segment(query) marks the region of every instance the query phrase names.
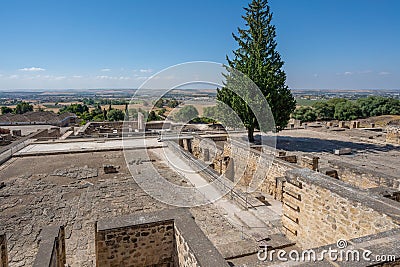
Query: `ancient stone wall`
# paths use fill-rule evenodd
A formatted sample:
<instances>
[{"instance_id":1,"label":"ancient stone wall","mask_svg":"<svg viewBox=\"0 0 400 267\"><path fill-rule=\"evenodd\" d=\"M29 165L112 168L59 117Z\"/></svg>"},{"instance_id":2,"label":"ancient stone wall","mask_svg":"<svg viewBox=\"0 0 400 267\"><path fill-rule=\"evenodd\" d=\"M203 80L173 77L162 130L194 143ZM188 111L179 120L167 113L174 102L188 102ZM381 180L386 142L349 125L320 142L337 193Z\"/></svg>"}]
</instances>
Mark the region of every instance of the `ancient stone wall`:
<instances>
[{"instance_id":1,"label":"ancient stone wall","mask_svg":"<svg viewBox=\"0 0 400 267\"><path fill-rule=\"evenodd\" d=\"M273 154L263 153L255 149L249 149L248 147L242 146L236 143L228 144L224 146L224 155L231 155L234 162L235 182L239 182L240 185L258 186L258 189L271 195L276 199L281 200L282 198L282 187L284 183L282 179L287 171L297 167L296 166L283 160L275 158Z\"/></svg>"},{"instance_id":2,"label":"ancient stone wall","mask_svg":"<svg viewBox=\"0 0 400 267\"><path fill-rule=\"evenodd\" d=\"M176 267L184 267L188 266L195 267L200 266L200 265L194 254L191 250L188 243L184 237L183 236L180 230L175 226L175 239L176 243L174 256L175 258L174 262Z\"/></svg>"},{"instance_id":3,"label":"ancient stone wall","mask_svg":"<svg viewBox=\"0 0 400 267\"><path fill-rule=\"evenodd\" d=\"M112 229L102 230L96 232L96 266L102 267L105 266L174 266L174 247L175 243L174 236L174 225L172 221L159 222L141 225L135 225Z\"/></svg>"},{"instance_id":4,"label":"ancient stone wall","mask_svg":"<svg viewBox=\"0 0 400 267\"><path fill-rule=\"evenodd\" d=\"M381 186L392 188L400 190L400 179L389 175L368 169L360 166L356 166L343 161L335 160L329 160L328 162L333 169L337 170L339 180L341 180L354 186L365 189L370 188Z\"/></svg>"},{"instance_id":5,"label":"ancient stone wall","mask_svg":"<svg viewBox=\"0 0 400 267\"><path fill-rule=\"evenodd\" d=\"M388 126L386 130L386 142L396 144L400 144L400 126L392 125L394 126Z\"/></svg>"},{"instance_id":6,"label":"ancient stone wall","mask_svg":"<svg viewBox=\"0 0 400 267\"><path fill-rule=\"evenodd\" d=\"M101 221L96 224L95 246L96 248L96 266L100 267L107 266L122 266L131 267L135 266L152 267L158 266L162 267L211 266L228 267L227 263L223 257L207 238L195 222L192 214L186 209L172 209L157 212L136 214Z\"/></svg>"},{"instance_id":7,"label":"ancient stone wall","mask_svg":"<svg viewBox=\"0 0 400 267\"><path fill-rule=\"evenodd\" d=\"M53 128L49 129L44 129L39 131L31 136L31 138L39 139L41 140L45 140L53 138L57 138L61 136L60 133L60 129L58 128Z\"/></svg>"},{"instance_id":8,"label":"ancient stone wall","mask_svg":"<svg viewBox=\"0 0 400 267\"><path fill-rule=\"evenodd\" d=\"M230 165L233 165L233 174L225 176L233 176L231 180L236 183L242 186L257 186L258 189L271 195L278 200L282 200L282 188L284 184L284 177L286 171L296 168L298 166L277 158L271 153L262 153L258 150L254 149L231 140L225 142L223 146L203 141L200 138L196 137L192 140L193 154L198 159L203 160L202 152L206 149L208 150L212 168L219 174L226 173L227 170L230 170Z\"/></svg>"},{"instance_id":9,"label":"ancient stone wall","mask_svg":"<svg viewBox=\"0 0 400 267\"><path fill-rule=\"evenodd\" d=\"M0 237L0 267L7 267L8 265L7 247L7 241L6 236L5 234L1 234Z\"/></svg>"},{"instance_id":10,"label":"ancient stone wall","mask_svg":"<svg viewBox=\"0 0 400 267\"><path fill-rule=\"evenodd\" d=\"M50 267L64 267L66 262L65 241L65 231L63 226L51 226L42 230L40 239L39 250L36 256L35 261L33 265L35 267L49 266Z\"/></svg>"},{"instance_id":11,"label":"ancient stone wall","mask_svg":"<svg viewBox=\"0 0 400 267\"><path fill-rule=\"evenodd\" d=\"M297 169L287 172L286 181L284 188L283 209L283 215L282 219L283 229L288 238L295 241L302 249L322 246L328 244L334 243L339 239L348 239L374 234L392 229L399 228L400 216L400 210L395 202L376 197L372 197L355 188L348 185L343 182L307 169Z\"/></svg>"}]
</instances>

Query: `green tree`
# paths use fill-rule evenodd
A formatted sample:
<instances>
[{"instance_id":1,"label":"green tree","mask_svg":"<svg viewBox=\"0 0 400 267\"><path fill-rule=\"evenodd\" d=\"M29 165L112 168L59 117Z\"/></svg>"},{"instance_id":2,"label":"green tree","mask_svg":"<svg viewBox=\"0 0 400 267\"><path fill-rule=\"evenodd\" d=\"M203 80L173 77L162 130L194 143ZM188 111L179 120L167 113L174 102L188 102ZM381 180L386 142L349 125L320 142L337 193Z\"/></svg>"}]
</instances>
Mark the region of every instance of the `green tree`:
<instances>
[{"instance_id":1,"label":"green tree","mask_svg":"<svg viewBox=\"0 0 400 267\"><path fill-rule=\"evenodd\" d=\"M348 121L349 120L354 120L360 117L361 117L361 111L357 103L356 103L352 101L349 101L345 102L341 102L336 105L335 110L335 116L334 114L335 119Z\"/></svg>"},{"instance_id":2,"label":"green tree","mask_svg":"<svg viewBox=\"0 0 400 267\"><path fill-rule=\"evenodd\" d=\"M250 142L254 142L254 129L259 128L259 124L248 104L249 99L242 99L231 91L229 89L229 82L232 77L232 72L230 68L237 70L249 77L259 88L266 99L270 107L275 120L276 130L279 131L285 128L292 112L294 111L296 104L295 100L286 84L286 75L282 68L284 64L279 53L276 51L277 44L275 40L276 36L276 30L275 26L271 24L272 18L272 14L267 0L253 0L245 10L244 18L246 27L245 29L238 29L239 36L233 34L233 38L238 44L239 48L233 51L234 57L232 60L227 56L228 65L227 84L217 92L217 99L223 102L235 111L242 121L248 132L248 138Z\"/></svg>"},{"instance_id":3,"label":"green tree","mask_svg":"<svg viewBox=\"0 0 400 267\"><path fill-rule=\"evenodd\" d=\"M332 120L334 117L335 110L335 106L327 102L317 101L319 102L315 102L312 107L313 107L316 115L318 119L323 120Z\"/></svg>"},{"instance_id":4,"label":"green tree","mask_svg":"<svg viewBox=\"0 0 400 267\"><path fill-rule=\"evenodd\" d=\"M33 106L26 102L21 102L17 104L15 110L14 108L14 113L18 114L22 114L30 111L33 111Z\"/></svg>"},{"instance_id":5,"label":"green tree","mask_svg":"<svg viewBox=\"0 0 400 267\"><path fill-rule=\"evenodd\" d=\"M214 119L218 118L218 113L217 115L218 111L217 106L211 106L209 107L205 107L203 111L203 116L210 119Z\"/></svg>"},{"instance_id":6,"label":"green tree","mask_svg":"<svg viewBox=\"0 0 400 267\"><path fill-rule=\"evenodd\" d=\"M154 106L158 108L162 108L164 105L164 100L161 98L159 99L155 102Z\"/></svg>"},{"instance_id":7,"label":"green tree","mask_svg":"<svg viewBox=\"0 0 400 267\"><path fill-rule=\"evenodd\" d=\"M89 112L89 110L88 106L80 104L72 104L68 106L65 106L61 109L59 111L60 115L62 113L69 112L74 113L79 116L84 113L87 112Z\"/></svg>"},{"instance_id":8,"label":"green tree","mask_svg":"<svg viewBox=\"0 0 400 267\"><path fill-rule=\"evenodd\" d=\"M125 115L123 111L118 109L111 109L111 110L107 112L107 119L110 121L120 121L124 120Z\"/></svg>"},{"instance_id":9,"label":"green tree","mask_svg":"<svg viewBox=\"0 0 400 267\"><path fill-rule=\"evenodd\" d=\"M161 109L157 111L159 112L157 112L159 116L164 116L164 114L166 111L166 109L164 108Z\"/></svg>"},{"instance_id":10,"label":"green tree","mask_svg":"<svg viewBox=\"0 0 400 267\"><path fill-rule=\"evenodd\" d=\"M12 113L14 110L11 108L6 106L2 106L1 109L1 113L3 114Z\"/></svg>"},{"instance_id":11,"label":"green tree","mask_svg":"<svg viewBox=\"0 0 400 267\"><path fill-rule=\"evenodd\" d=\"M170 108L174 108L178 106L179 104L179 102L177 100L173 99L172 100L168 100L167 102L167 106Z\"/></svg>"},{"instance_id":12,"label":"green tree","mask_svg":"<svg viewBox=\"0 0 400 267\"><path fill-rule=\"evenodd\" d=\"M157 113L153 110L149 112L147 117L147 121L155 121L162 120L162 119L159 115L155 114Z\"/></svg>"},{"instance_id":13,"label":"green tree","mask_svg":"<svg viewBox=\"0 0 400 267\"><path fill-rule=\"evenodd\" d=\"M174 115L174 119L178 121L184 122L188 122L198 117L199 114L197 110L194 106L190 105L187 105L182 108Z\"/></svg>"},{"instance_id":14,"label":"green tree","mask_svg":"<svg viewBox=\"0 0 400 267\"><path fill-rule=\"evenodd\" d=\"M302 107L300 107L295 110L292 115L293 118L301 121L302 122L312 122L316 120L317 119L317 115L314 109L310 107L304 106Z\"/></svg>"}]
</instances>

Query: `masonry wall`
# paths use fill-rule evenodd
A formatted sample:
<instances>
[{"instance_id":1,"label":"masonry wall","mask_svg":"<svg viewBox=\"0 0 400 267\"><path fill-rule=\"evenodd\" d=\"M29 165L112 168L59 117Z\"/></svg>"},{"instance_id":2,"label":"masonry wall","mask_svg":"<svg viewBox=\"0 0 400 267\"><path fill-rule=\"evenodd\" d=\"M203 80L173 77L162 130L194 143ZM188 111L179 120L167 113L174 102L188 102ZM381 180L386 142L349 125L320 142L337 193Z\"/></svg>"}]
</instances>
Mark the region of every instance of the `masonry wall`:
<instances>
[{"instance_id":1,"label":"masonry wall","mask_svg":"<svg viewBox=\"0 0 400 267\"><path fill-rule=\"evenodd\" d=\"M96 249L96 266L100 267L107 266L113 267L118 266L131 267L136 266L147 267L192 267L201 266L206 267L210 266L227 267L229 266L223 257L208 239L197 225L193 216L188 209L179 208L177 209L167 209L156 212L148 213L140 213L119 217L100 220L96 225L95 245Z\"/></svg>"},{"instance_id":2,"label":"masonry wall","mask_svg":"<svg viewBox=\"0 0 400 267\"><path fill-rule=\"evenodd\" d=\"M185 239L180 230L175 226L175 237L176 243L174 257L175 255L175 261L174 259L175 265L173 266L180 267L185 267L189 266L194 267L200 266L200 265L194 254L191 250L188 243Z\"/></svg>"},{"instance_id":3,"label":"masonry wall","mask_svg":"<svg viewBox=\"0 0 400 267\"><path fill-rule=\"evenodd\" d=\"M174 230L174 225L173 221L164 221L140 225L136 225L125 227L104 230L96 232L96 266L100 267L107 266L123 266L127 267L132 266L174 266L174 253L175 249Z\"/></svg>"},{"instance_id":4,"label":"masonry wall","mask_svg":"<svg viewBox=\"0 0 400 267\"><path fill-rule=\"evenodd\" d=\"M396 144L400 144L400 126L388 126L386 130L387 131L386 138L386 142Z\"/></svg>"},{"instance_id":5,"label":"masonry wall","mask_svg":"<svg viewBox=\"0 0 400 267\"><path fill-rule=\"evenodd\" d=\"M50 226L42 229L41 234L38 253L37 253L33 267L40 267L44 266L55 267L64 267L66 262L65 241L65 231L63 226Z\"/></svg>"},{"instance_id":6,"label":"masonry wall","mask_svg":"<svg viewBox=\"0 0 400 267\"><path fill-rule=\"evenodd\" d=\"M335 160L329 160L328 162L332 168L338 171L339 179L356 187L365 189L370 188L381 186L392 188L400 190L400 179L386 174L364 168L360 166L356 166L343 161Z\"/></svg>"},{"instance_id":7,"label":"masonry wall","mask_svg":"<svg viewBox=\"0 0 400 267\"><path fill-rule=\"evenodd\" d=\"M283 230L288 238L296 242L297 245L304 249L308 248L317 247L333 243L340 239L348 239L374 234L392 229L399 228L400 212L392 200L387 200L387 204L377 200L360 192L355 188L347 185L340 181L331 179L330 177L304 169L298 169L288 172L286 177L287 181L284 187L283 210L282 225L283 223ZM397 220L393 219L390 215L397 216Z\"/></svg>"},{"instance_id":8,"label":"masonry wall","mask_svg":"<svg viewBox=\"0 0 400 267\"><path fill-rule=\"evenodd\" d=\"M223 144L217 142L214 146L212 141L208 142L204 139L195 136L192 142L193 155L197 158L204 161L204 151L208 150L210 161L214 170L220 174L225 173L229 168L229 164L233 164L233 176L232 181L243 186L253 186L258 187L258 189L271 195L278 200L282 200L282 190L285 182L284 178L286 171L296 168L297 166L280 159L277 159L274 155L265 153L261 155L260 151L242 145L233 141L228 141ZM226 175L228 180L230 175Z\"/></svg>"},{"instance_id":9,"label":"masonry wall","mask_svg":"<svg viewBox=\"0 0 400 267\"><path fill-rule=\"evenodd\" d=\"M0 236L0 267L7 267L8 265L7 248L7 241L6 236L7 235L3 234L1 235Z\"/></svg>"},{"instance_id":10,"label":"masonry wall","mask_svg":"<svg viewBox=\"0 0 400 267\"><path fill-rule=\"evenodd\" d=\"M225 142L223 146L210 145L209 143L198 138L194 138L192 143L193 149L193 155L200 160L204 160L204 150L207 149L209 153L213 169L219 173L225 173L228 168L229 170L229 164L233 164L234 175L232 180L240 185L247 186L257 186L258 189L271 195L278 200L282 200L282 187L284 184L284 180L285 172L295 168L297 166L276 158L271 154L269 155L265 153L261 156L260 151L239 144L234 142Z\"/></svg>"}]
</instances>

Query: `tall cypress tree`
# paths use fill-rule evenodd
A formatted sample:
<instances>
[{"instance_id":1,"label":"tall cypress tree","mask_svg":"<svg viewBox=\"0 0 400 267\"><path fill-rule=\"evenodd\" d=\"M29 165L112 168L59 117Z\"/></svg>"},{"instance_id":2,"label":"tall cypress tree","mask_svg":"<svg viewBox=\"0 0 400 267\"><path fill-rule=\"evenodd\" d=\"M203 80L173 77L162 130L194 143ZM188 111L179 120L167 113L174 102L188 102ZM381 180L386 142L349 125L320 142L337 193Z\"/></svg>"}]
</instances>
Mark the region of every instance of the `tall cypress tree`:
<instances>
[{"instance_id":1,"label":"tall cypress tree","mask_svg":"<svg viewBox=\"0 0 400 267\"><path fill-rule=\"evenodd\" d=\"M238 28L238 35L232 34L234 39L238 44L238 48L233 51L234 56L233 60L226 56L229 67L227 67L228 74L226 75L227 81L224 87L218 90L217 95L217 100L222 101L234 110L243 122L248 132L248 138L250 142L254 142L254 129L259 127L258 123L246 99L239 98L236 94L229 90L229 83L233 76L232 69L239 71L252 80L259 88L266 99L271 109L275 121L276 131L282 130L287 124L290 118L290 114L294 111L296 104L295 100L286 84L286 75L282 68L284 63L276 49L277 45L276 40L276 30L275 26L271 24L272 18L272 14L267 0L253 0L245 9L245 13L244 17L246 27L244 29Z\"/></svg>"}]
</instances>

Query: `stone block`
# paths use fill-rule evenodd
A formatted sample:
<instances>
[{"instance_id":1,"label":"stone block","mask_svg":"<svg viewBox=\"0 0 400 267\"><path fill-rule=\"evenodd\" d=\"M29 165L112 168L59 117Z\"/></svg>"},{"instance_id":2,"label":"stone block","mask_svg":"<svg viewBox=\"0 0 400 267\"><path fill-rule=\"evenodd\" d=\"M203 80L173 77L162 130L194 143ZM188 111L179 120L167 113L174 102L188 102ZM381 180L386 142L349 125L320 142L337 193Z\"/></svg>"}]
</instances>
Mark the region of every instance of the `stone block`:
<instances>
[{"instance_id":1,"label":"stone block","mask_svg":"<svg viewBox=\"0 0 400 267\"><path fill-rule=\"evenodd\" d=\"M12 135L15 136L22 136L21 130L12 130Z\"/></svg>"},{"instance_id":2,"label":"stone block","mask_svg":"<svg viewBox=\"0 0 400 267\"><path fill-rule=\"evenodd\" d=\"M116 173L118 172L117 167L116 167L112 165L105 165L103 166L104 172L105 174Z\"/></svg>"},{"instance_id":3,"label":"stone block","mask_svg":"<svg viewBox=\"0 0 400 267\"><path fill-rule=\"evenodd\" d=\"M318 165L319 157L311 155L304 155L301 159L301 166L315 171L318 170Z\"/></svg>"},{"instance_id":4,"label":"stone block","mask_svg":"<svg viewBox=\"0 0 400 267\"><path fill-rule=\"evenodd\" d=\"M295 155L291 155L289 156L281 156L277 157L277 158L285 161L291 163L297 163L297 156Z\"/></svg>"},{"instance_id":5,"label":"stone block","mask_svg":"<svg viewBox=\"0 0 400 267\"><path fill-rule=\"evenodd\" d=\"M347 155L352 154L352 149L350 148L343 148L339 149L335 149L334 152L335 155Z\"/></svg>"}]
</instances>

